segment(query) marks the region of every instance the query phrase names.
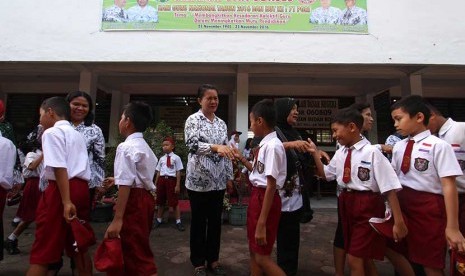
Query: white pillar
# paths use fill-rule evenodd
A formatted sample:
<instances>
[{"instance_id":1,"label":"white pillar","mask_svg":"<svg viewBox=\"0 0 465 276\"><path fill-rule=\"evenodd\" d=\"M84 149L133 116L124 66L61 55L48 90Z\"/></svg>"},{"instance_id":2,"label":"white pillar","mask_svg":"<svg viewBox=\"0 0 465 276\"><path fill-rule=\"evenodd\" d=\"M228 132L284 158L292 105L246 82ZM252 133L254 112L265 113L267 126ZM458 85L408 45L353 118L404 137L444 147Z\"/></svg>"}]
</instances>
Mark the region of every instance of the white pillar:
<instances>
[{"instance_id":1,"label":"white pillar","mask_svg":"<svg viewBox=\"0 0 465 276\"><path fill-rule=\"evenodd\" d=\"M129 101L130 95L121 92L117 90L112 90L111 93L112 94L111 107L109 127L109 145L114 146L118 143L119 129L119 122L121 117L121 113L123 108Z\"/></svg>"},{"instance_id":2,"label":"white pillar","mask_svg":"<svg viewBox=\"0 0 465 276\"><path fill-rule=\"evenodd\" d=\"M236 84L236 93L233 94L235 99L235 109L232 110L235 112L235 127L237 130L242 132L242 135L240 137L240 148L243 148L247 139L248 128L248 118L249 114L248 107L249 83L249 75L247 67L239 66L237 75Z\"/></svg>"},{"instance_id":3,"label":"white pillar","mask_svg":"<svg viewBox=\"0 0 465 276\"><path fill-rule=\"evenodd\" d=\"M96 101L97 85L97 80L98 78L96 74L88 70L82 70L80 73L79 90L88 93L91 97L95 105Z\"/></svg>"},{"instance_id":4,"label":"white pillar","mask_svg":"<svg viewBox=\"0 0 465 276\"><path fill-rule=\"evenodd\" d=\"M422 96L423 95L422 82L422 75L420 74L410 74L400 79L401 87L401 96L404 97L411 95L418 95Z\"/></svg>"}]
</instances>

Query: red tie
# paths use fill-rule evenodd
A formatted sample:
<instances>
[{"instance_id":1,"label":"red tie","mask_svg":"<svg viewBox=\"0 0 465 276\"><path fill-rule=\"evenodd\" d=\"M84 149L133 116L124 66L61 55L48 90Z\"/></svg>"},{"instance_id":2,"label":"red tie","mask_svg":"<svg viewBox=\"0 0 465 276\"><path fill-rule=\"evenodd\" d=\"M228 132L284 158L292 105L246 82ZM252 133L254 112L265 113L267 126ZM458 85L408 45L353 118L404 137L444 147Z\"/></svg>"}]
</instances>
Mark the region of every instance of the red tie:
<instances>
[{"instance_id":1,"label":"red tie","mask_svg":"<svg viewBox=\"0 0 465 276\"><path fill-rule=\"evenodd\" d=\"M342 179L344 183L346 183L350 182L351 176L351 156L352 148L349 148L348 151L344 165L343 179Z\"/></svg>"},{"instance_id":2,"label":"red tie","mask_svg":"<svg viewBox=\"0 0 465 276\"><path fill-rule=\"evenodd\" d=\"M260 151L260 147L257 147L252 150L253 154L253 168L254 170L257 165L259 152Z\"/></svg>"},{"instance_id":3,"label":"red tie","mask_svg":"<svg viewBox=\"0 0 465 276\"><path fill-rule=\"evenodd\" d=\"M171 160L169 155L167 153L167 166L170 167L171 167Z\"/></svg>"},{"instance_id":4,"label":"red tie","mask_svg":"<svg viewBox=\"0 0 465 276\"><path fill-rule=\"evenodd\" d=\"M405 150L404 153L401 166L401 171L405 174L409 171L411 160L411 155L413 147L415 141L412 139L411 138L408 142Z\"/></svg>"}]
</instances>

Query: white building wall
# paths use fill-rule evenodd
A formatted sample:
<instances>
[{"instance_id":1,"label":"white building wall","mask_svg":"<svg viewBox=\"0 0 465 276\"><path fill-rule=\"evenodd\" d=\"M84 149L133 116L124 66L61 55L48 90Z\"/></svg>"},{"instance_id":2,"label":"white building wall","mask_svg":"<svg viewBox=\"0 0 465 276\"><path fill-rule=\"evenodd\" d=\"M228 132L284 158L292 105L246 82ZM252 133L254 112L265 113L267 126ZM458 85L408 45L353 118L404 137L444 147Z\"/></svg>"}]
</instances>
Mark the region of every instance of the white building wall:
<instances>
[{"instance_id":1,"label":"white building wall","mask_svg":"<svg viewBox=\"0 0 465 276\"><path fill-rule=\"evenodd\" d=\"M101 22L102 0L50 0L46 1L28 0L17 1L0 0L0 61L76 61L187 62L316 63L411 64L465 64L465 21L463 15L465 8L465 0L451 0L446 3L435 1L413 0L368 0L369 28L370 35L291 33L200 32L104 32L100 30Z\"/></svg>"}]
</instances>

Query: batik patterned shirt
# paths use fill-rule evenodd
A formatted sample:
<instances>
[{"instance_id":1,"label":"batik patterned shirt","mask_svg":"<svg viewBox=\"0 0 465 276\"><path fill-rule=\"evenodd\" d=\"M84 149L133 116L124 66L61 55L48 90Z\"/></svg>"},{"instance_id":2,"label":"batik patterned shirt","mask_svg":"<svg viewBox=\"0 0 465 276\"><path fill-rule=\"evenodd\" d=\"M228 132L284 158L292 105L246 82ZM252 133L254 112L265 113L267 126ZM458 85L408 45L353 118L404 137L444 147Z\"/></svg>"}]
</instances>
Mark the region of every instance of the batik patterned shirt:
<instances>
[{"instance_id":1,"label":"batik patterned shirt","mask_svg":"<svg viewBox=\"0 0 465 276\"><path fill-rule=\"evenodd\" d=\"M363 9L355 6L350 9L347 8L342 11L341 16L339 20L339 24L344 25L363 25L367 24L367 11Z\"/></svg>"},{"instance_id":2,"label":"batik patterned shirt","mask_svg":"<svg viewBox=\"0 0 465 276\"><path fill-rule=\"evenodd\" d=\"M310 23L317 24L337 24L338 21L342 14L341 10L338 8L334 7L322 8L324 7L320 7L318 8L317 8L313 11L312 12L310 16Z\"/></svg>"},{"instance_id":3,"label":"batik patterned shirt","mask_svg":"<svg viewBox=\"0 0 465 276\"><path fill-rule=\"evenodd\" d=\"M185 184L187 189L194 191L201 192L213 191L226 189L226 184L228 180L232 180L233 172L232 162L228 159L220 156L211 150L211 145L215 144L220 145L227 145L228 140L227 133L227 127L224 121L215 116L211 122L200 110L187 118L185 125L185 138L186 144L189 150L188 160L186 168L186 180Z\"/></svg>"},{"instance_id":4,"label":"batik patterned shirt","mask_svg":"<svg viewBox=\"0 0 465 276\"><path fill-rule=\"evenodd\" d=\"M82 122L82 123L74 128L85 137L88 155L88 157L91 173L91 177L89 181L89 188L101 187L105 174L105 140L103 134L101 130L98 126L94 124L87 126Z\"/></svg>"}]
</instances>

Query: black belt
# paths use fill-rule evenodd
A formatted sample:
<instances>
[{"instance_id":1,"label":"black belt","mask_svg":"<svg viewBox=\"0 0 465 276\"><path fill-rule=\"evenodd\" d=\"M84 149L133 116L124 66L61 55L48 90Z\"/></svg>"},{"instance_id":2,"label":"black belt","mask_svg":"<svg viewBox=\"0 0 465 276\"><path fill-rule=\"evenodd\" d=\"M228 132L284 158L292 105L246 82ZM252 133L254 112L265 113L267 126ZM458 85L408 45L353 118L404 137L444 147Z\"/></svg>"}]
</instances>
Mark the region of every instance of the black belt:
<instances>
[{"instance_id":1,"label":"black belt","mask_svg":"<svg viewBox=\"0 0 465 276\"><path fill-rule=\"evenodd\" d=\"M176 177L170 176L161 176L162 178L169 179L176 179Z\"/></svg>"},{"instance_id":2,"label":"black belt","mask_svg":"<svg viewBox=\"0 0 465 276\"><path fill-rule=\"evenodd\" d=\"M348 188L343 188L342 190L343 192L354 193L371 193L378 194L380 193L369 190L356 190Z\"/></svg>"}]
</instances>

